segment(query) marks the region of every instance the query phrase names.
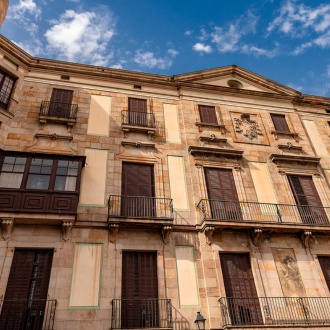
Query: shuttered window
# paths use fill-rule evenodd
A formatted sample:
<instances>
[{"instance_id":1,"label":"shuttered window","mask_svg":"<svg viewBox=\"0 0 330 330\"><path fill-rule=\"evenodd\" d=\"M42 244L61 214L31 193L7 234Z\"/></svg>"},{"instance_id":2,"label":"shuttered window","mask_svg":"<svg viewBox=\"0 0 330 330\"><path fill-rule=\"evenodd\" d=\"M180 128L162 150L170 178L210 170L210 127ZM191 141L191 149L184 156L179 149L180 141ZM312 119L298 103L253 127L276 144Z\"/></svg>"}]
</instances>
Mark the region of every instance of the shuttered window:
<instances>
[{"instance_id":1,"label":"shuttered window","mask_svg":"<svg viewBox=\"0 0 330 330\"><path fill-rule=\"evenodd\" d=\"M216 116L215 107L213 106L199 105L198 108L199 108L200 120L203 123L214 124L218 124L217 118Z\"/></svg>"},{"instance_id":2,"label":"shuttered window","mask_svg":"<svg viewBox=\"0 0 330 330\"><path fill-rule=\"evenodd\" d=\"M323 206L314 184L311 176L288 175L289 182L296 202L299 205L298 209L303 222L313 224L315 223L320 224L328 224L328 219L324 211Z\"/></svg>"},{"instance_id":3,"label":"shuttered window","mask_svg":"<svg viewBox=\"0 0 330 330\"><path fill-rule=\"evenodd\" d=\"M8 109L7 108L10 98L13 88L15 80L7 74L1 70L0 71L0 107L4 109Z\"/></svg>"},{"instance_id":4,"label":"shuttered window","mask_svg":"<svg viewBox=\"0 0 330 330\"><path fill-rule=\"evenodd\" d=\"M4 301L0 319L0 329L30 329L31 323L42 325L42 320L44 316L44 311L47 297L53 254L53 250L21 250L17 249L15 252L10 272ZM17 301L13 305L13 300Z\"/></svg>"},{"instance_id":5,"label":"shuttered window","mask_svg":"<svg viewBox=\"0 0 330 330\"><path fill-rule=\"evenodd\" d=\"M238 197L235 184L233 175L232 170L228 169L209 168L205 168L205 172L206 182L209 200L211 209L212 217L216 219L233 220L238 220L242 218Z\"/></svg>"},{"instance_id":6,"label":"shuttered window","mask_svg":"<svg viewBox=\"0 0 330 330\"><path fill-rule=\"evenodd\" d=\"M73 91L69 90L57 89L53 89L51 97L49 111L48 115L50 116L66 118L70 118L70 111L72 103L73 93Z\"/></svg>"},{"instance_id":7,"label":"shuttered window","mask_svg":"<svg viewBox=\"0 0 330 330\"><path fill-rule=\"evenodd\" d=\"M122 281L122 329L137 328L157 328L159 323L158 308L158 304L156 299L158 299L157 261L157 252L129 252L123 251Z\"/></svg>"},{"instance_id":8,"label":"shuttered window","mask_svg":"<svg viewBox=\"0 0 330 330\"><path fill-rule=\"evenodd\" d=\"M330 292L330 257L322 256L318 256L318 258L323 274L329 290Z\"/></svg>"},{"instance_id":9,"label":"shuttered window","mask_svg":"<svg viewBox=\"0 0 330 330\"><path fill-rule=\"evenodd\" d=\"M286 121L285 115L275 114L271 114L271 117L276 131L281 132L285 132L290 133L290 130Z\"/></svg>"},{"instance_id":10,"label":"shuttered window","mask_svg":"<svg viewBox=\"0 0 330 330\"><path fill-rule=\"evenodd\" d=\"M153 165L132 163L123 163L122 170L122 210L121 214L130 217L155 217L154 185L154 176Z\"/></svg>"},{"instance_id":11,"label":"shuttered window","mask_svg":"<svg viewBox=\"0 0 330 330\"><path fill-rule=\"evenodd\" d=\"M228 307L232 322L232 324L262 324L262 317L259 302L257 298L257 293L248 254L220 253L220 259Z\"/></svg>"},{"instance_id":12,"label":"shuttered window","mask_svg":"<svg viewBox=\"0 0 330 330\"><path fill-rule=\"evenodd\" d=\"M129 120L129 124L137 126L148 126L147 102L147 100L143 99L133 98L129 98L128 101Z\"/></svg>"}]
</instances>

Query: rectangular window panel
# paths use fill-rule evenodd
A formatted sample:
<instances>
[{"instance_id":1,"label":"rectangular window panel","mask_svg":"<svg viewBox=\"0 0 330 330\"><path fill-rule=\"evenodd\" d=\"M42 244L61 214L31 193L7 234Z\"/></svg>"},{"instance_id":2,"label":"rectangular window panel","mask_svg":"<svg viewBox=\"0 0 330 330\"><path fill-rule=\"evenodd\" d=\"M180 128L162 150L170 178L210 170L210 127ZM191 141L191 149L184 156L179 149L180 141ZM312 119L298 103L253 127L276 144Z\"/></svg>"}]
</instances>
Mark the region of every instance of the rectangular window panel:
<instances>
[{"instance_id":1,"label":"rectangular window panel","mask_svg":"<svg viewBox=\"0 0 330 330\"><path fill-rule=\"evenodd\" d=\"M0 70L0 107L6 109L9 102L10 98L13 88L15 80L4 72Z\"/></svg>"},{"instance_id":2,"label":"rectangular window panel","mask_svg":"<svg viewBox=\"0 0 330 330\"><path fill-rule=\"evenodd\" d=\"M26 158L24 157L15 157L5 156L2 168L0 175L0 187L9 188L20 188L23 176L24 168L25 170Z\"/></svg>"},{"instance_id":3,"label":"rectangular window panel","mask_svg":"<svg viewBox=\"0 0 330 330\"><path fill-rule=\"evenodd\" d=\"M55 182L54 190L74 191L76 190L76 186L78 171L78 167L79 163L77 161L73 161L59 160L58 162L56 175Z\"/></svg>"},{"instance_id":4,"label":"rectangular window panel","mask_svg":"<svg viewBox=\"0 0 330 330\"><path fill-rule=\"evenodd\" d=\"M330 290L330 257L324 256L318 256L318 258L323 274L328 287L328 290Z\"/></svg>"},{"instance_id":5,"label":"rectangular window panel","mask_svg":"<svg viewBox=\"0 0 330 330\"><path fill-rule=\"evenodd\" d=\"M47 190L49 186L52 169L53 164L53 160L49 159L32 159L27 183L26 188L28 189L32 189Z\"/></svg>"},{"instance_id":6,"label":"rectangular window panel","mask_svg":"<svg viewBox=\"0 0 330 330\"><path fill-rule=\"evenodd\" d=\"M218 124L217 118L216 116L215 107L213 106L200 105L198 106L200 115L200 119L202 123L214 124Z\"/></svg>"},{"instance_id":7,"label":"rectangular window panel","mask_svg":"<svg viewBox=\"0 0 330 330\"><path fill-rule=\"evenodd\" d=\"M289 133L290 131L286 121L285 115L277 114L271 114L271 117L276 131L281 132L287 132Z\"/></svg>"}]
</instances>

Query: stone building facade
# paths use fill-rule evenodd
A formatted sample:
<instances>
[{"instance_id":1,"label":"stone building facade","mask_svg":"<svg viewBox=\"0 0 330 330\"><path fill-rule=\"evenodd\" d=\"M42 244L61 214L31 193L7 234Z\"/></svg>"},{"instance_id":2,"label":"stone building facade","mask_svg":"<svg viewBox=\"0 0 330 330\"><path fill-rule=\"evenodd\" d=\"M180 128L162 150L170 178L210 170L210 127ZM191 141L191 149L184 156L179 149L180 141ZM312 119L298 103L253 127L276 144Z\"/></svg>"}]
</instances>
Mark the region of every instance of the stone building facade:
<instances>
[{"instance_id":1,"label":"stone building facade","mask_svg":"<svg viewBox=\"0 0 330 330\"><path fill-rule=\"evenodd\" d=\"M329 223L330 137L330 98L306 95L236 66L231 66L172 76L164 76L35 58L0 36L0 216L1 222L0 269L1 329L140 329L144 328L193 329L197 311L206 318L205 329L273 329L330 328L330 227Z\"/></svg>"},{"instance_id":2,"label":"stone building facade","mask_svg":"<svg viewBox=\"0 0 330 330\"><path fill-rule=\"evenodd\" d=\"M2 24L4 21L7 13L9 2L8 0L2 0L0 4L0 26L1 28Z\"/></svg>"}]
</instances>

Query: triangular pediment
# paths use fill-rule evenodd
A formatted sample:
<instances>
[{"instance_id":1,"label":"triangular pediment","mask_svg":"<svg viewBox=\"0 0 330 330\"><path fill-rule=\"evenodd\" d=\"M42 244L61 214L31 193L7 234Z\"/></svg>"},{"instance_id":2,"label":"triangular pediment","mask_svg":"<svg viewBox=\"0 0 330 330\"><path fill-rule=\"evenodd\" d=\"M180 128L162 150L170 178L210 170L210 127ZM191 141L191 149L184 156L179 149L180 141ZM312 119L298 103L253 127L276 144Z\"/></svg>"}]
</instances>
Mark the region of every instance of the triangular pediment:
<instances>
[{"instance_id":1,"label":"triangular pediment","mask_svg":"<svg viewBox=\"0 0 330 330\"><path fill-rule=\"evenodd\" d=\"M203 85L207 85L225 87L229 89L240 89L260 92L281 94L282 95L293 95L301 94L295 90L259 75L237 66L235 65L200 71L177 75L174 76L175 81L178 82L195 83Z\"/></svg>"}]
</instances>

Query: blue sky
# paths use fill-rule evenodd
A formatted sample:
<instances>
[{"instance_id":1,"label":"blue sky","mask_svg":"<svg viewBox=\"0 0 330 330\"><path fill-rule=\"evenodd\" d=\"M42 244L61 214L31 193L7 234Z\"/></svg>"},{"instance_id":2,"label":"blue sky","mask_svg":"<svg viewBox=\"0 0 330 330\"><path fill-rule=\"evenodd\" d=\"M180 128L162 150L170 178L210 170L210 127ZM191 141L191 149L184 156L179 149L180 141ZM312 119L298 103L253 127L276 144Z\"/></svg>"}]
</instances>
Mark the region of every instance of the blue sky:
<instances>
[{"instance_id":1,"label":"blue sky","mask_svg":"<svg viewBox=\"0 0 330 330\"><path fill-rule=\"evenodd\" d=\"M54 59L167 75L172 75L235 64L304 93L330 97L330 3L326 1L310 0L261 0L257 1L237 0L233 1L217 0L138 0L10 0L7 17L1 29L3 35L17 44L33 56Z\"/></svg>"}]
</instances>

